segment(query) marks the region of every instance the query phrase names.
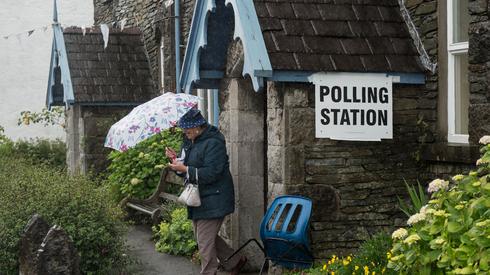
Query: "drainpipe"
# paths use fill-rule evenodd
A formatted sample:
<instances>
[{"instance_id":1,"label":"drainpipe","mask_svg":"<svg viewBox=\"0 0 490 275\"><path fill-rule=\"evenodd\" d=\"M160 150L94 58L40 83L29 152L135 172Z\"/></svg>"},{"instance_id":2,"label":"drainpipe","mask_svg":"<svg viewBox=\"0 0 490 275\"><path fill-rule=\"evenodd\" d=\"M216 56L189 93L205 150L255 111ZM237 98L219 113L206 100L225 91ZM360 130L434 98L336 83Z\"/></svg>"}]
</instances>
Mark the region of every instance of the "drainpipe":
<instances>
[{"instance_id":1,"label":"drainpipe","mask_svg":"<svg viewBox=\"0 0 490 275\"><path fill-rule=\"evenodd\" d=\"M180 66L181 68L180 61L180 0L175 0L174 4L175 26L175 56L176 84L176 93L180 93L181 92L180 83Z\"/></svg>"}]
</instances>

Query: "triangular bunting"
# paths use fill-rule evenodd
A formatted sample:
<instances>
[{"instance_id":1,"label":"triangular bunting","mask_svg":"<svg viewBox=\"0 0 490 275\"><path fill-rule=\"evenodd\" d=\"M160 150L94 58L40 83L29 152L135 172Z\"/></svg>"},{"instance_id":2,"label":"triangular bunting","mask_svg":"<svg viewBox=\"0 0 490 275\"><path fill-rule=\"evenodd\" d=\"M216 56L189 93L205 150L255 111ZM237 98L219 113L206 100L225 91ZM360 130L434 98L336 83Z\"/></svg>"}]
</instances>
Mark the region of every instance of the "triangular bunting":
<instances>
[{"instance_id":1,"label":"triangular bunting","mask_svg":"<svg viewBox=\"0 0 490 275\"><path fill-rule=\"evenodd\" d=\"M124 19L120 21L120 27L121 31L123 31L126 24L127 20L125 17Z\"/></svg>"},{"instance_id":2,"label":"triangular bunting","mask_svg":"<svg viewBox=\"0 0 490 275\"><path fill-rule=\"evenodd\" d=\"M107 24L101 24L100 27L103 36L104 44L104 50L107 47L109 39L109 26L108 28Z\"/></svg>"}]
</instances>

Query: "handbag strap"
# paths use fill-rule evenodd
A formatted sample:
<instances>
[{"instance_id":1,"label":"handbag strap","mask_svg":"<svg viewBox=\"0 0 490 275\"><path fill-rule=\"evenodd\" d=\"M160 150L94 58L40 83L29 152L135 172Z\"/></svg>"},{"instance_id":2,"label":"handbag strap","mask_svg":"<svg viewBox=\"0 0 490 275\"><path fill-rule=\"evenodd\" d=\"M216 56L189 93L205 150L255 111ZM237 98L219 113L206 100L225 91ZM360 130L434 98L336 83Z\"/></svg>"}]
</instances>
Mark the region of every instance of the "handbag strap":
<instances>
[{"instance_id":1,"label":"handbag strap","mask_svg":"<svg viewBox=\"0 0 490 275\"><path fill-rule=\"evenodd\" d=\"M198 179L198 168L194 168L196 169L196 183L197 185L199 180Z\"/></svg>"}]
</instances>

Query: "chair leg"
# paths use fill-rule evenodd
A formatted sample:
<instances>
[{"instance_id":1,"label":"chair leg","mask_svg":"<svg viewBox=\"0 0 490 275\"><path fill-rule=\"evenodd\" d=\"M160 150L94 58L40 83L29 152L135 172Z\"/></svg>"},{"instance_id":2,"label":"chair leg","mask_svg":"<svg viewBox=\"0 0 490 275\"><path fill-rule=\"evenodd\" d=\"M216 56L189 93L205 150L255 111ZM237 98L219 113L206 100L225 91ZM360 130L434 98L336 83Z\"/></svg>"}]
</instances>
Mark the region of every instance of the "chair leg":
<instances>
[{"instance_id":1,"label":"chair leg","mask_svg":"<svg viewBox=\"0 0 490 275\"><path fill-rule=\"evenodd\" d=\"M250 243L252 242L252 241L256 243L259 248L261 249L265 256L265 250L256 239L250 239L239 248L230 256L223 261L226 262L233 257L238 253L245 247Z\"/></svg>"},{"instance_id":2,"label":"chair leg","mask_svg":"<svg viewBox=\"0 0 490 275\"><path fill-rule=\"evenodd\" d=\"M265 258L260 270L260 273L258 274L262 275L264 268L268 260L268 258Z\"/></svg>"}]
</instances>

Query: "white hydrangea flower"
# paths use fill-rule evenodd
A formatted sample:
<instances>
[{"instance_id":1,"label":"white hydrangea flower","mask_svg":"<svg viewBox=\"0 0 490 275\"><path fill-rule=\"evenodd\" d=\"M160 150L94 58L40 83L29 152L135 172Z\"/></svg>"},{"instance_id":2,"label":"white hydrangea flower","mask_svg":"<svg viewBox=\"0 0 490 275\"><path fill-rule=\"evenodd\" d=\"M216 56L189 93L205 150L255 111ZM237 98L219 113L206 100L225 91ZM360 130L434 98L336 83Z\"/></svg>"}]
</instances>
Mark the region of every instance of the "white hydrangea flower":
<instances>
[{"instance_id":1,"label":"white hydrangea flower","mask_svg":"<svg viewBox=\"0 0 490 275\"><path fill-rule=\"evenodd\" d=\"M484 160L481 158L477 160L476 165L479 166L477 165L488 163L488 161L486 160Z\"/></svg>"},{"instance_id":2,"label":"white hydrangea flower","mask_svg":"<svg viewBox=\"0 0 490 275\"><path fill-rule=\"evenodd\" d=\"M425 205L421 207L419 211L419 213L425 215L427 214L428 206L429 205Z\"/></svg>"},{"instance_id":3,"label":"white hydrangea flower","mask_svg":"<svg viewBox=\"0 0 490 275\"><path fill-rule=\"evenodd\" d=\"M460 174L454 176L451 178L455 181L459 181L463 179L464 177L464 175Z\"/></svg>"},{"instance_id":4,"label":"white hydrangea flower","mask_svg":"<svg viewBox=\"0 0 490 275\"><path fill-rule=\"evenodd\" d=\"M425 220L426 216L425 214L418 213L413 215L408 219L407 223L408 225L412 225L424 220Z\"/></svg>"},{"instance_id":5,"label":"white hydrangea flower","mask_svg":"<svg viewBox=\"0 0 490 275\"><path fill-rule=\"evenodd\" d=\"M141 182L143 181L137 178L132 178L130 181L130 182L132 185L136 185L140 183Z\"/></svg>"},{"instance_id":6,"label":"white hydrangea flower","mask_svg":"<svg viewBox=\"0 0 490 275\"><path fill-rule=\"evenodd\" d=\"M483 136L479 141L479 143L485 145L490 143L490 137L488 134L487 136Z\"/></svg>"},{"instance_id":7,"label":"white hydrangea flower","mask_svg":"<svg viewBox=\"0 0 490 275\"><path fill-rule=\"evenodd\" d=\"M408 235L408 231L407 230L403 228L400 228L398 229L392 233L392 239L403 239Z\"/></svg>"},{"instance_id":8,"label":"white hydrangea flower","mask_svg":"<svg viewBox=\"0 0 490 275\"><path fill-rule=\"evenodd\" d=\"M409 244L407 245L411 245L411 244L416 242L421 239L419 235L417 234L413 234L411 235L404 240L403 242Z\"/></svg>"},{"instance_id":9,"label":"white hydrangea flower","mask_svg":"<svg viewBox=\"0 0 490 275\"><path fill-rule=\"evenodd\" d=\"M442 189L447 190L449 183L450 182L440 179L436 179L429 183L428 192L433 193L438 191Z\"/></svg>"}]
</instances>

